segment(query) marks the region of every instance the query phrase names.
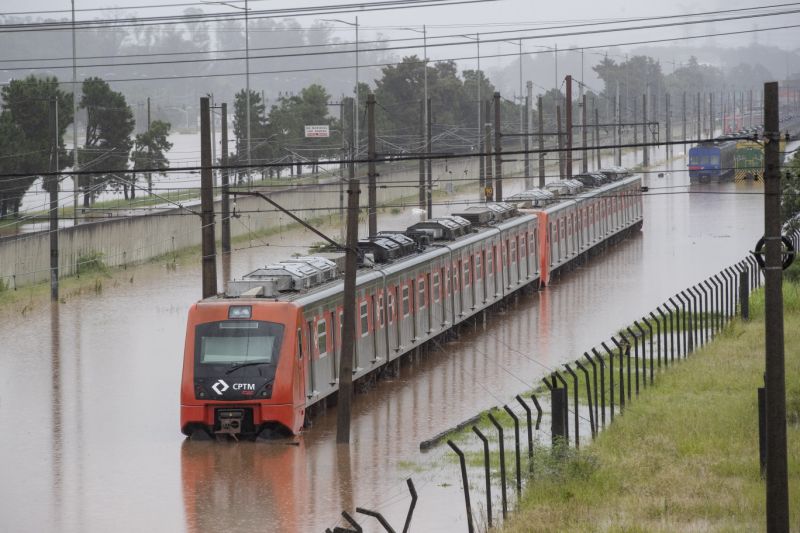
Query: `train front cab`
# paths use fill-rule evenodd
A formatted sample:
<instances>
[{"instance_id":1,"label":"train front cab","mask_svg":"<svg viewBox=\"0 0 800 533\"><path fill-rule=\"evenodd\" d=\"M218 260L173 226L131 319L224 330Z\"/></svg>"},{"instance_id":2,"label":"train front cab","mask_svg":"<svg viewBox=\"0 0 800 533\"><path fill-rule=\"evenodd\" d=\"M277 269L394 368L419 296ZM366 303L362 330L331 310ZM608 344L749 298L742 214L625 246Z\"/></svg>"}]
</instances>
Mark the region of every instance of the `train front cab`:
<instances>
[{"instance_id":1,"label":"train front cab","mask_svg":"<svg viewBox=\"0 0 800 533\"><path fill-rule=\"evenodd\" d=\"M190 309L187 327L181 393L181 430L187 436L198 438L216 435L245 436L259 436L276 431L280 433L297 433L303 425L305 406L302 352L297 349L298 312L296 306L290 303L259 300L218 300L198 302Z\"/></svg>"}]
</instances>

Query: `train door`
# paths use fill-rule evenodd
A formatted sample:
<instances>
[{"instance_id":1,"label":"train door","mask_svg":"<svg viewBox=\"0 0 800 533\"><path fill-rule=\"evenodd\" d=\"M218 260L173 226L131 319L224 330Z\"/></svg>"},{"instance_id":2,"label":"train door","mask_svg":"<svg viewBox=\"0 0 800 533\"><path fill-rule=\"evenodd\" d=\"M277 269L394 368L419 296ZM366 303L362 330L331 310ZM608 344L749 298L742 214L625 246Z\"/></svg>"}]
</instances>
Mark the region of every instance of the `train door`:
<instances>
[{"instance_id":1,"label":"train door","mask_svg":"<svg viewBox=\"0 0 800 533\"><path fill-rule=\"evenodd\" d=\"M434 303L432 297L432 292L431 281L432 276L430 272L425 272L425 301L427 305L427 311L426 316L427 322L425 331L427 336L434 330L433 323Z\"/></svg>"},{"instance_id":2,"label":"train door","mask_svg":"<svg viewBox=\"0 0 800 533\"><path fill-rule=\"evenodd\" d=\"M398 286L392 284L387 292L387 303L388 315L387 319L389 324L390 339L390 343L396 354L401 348L401 343L400 324L398 309Z\"/></svg>"},{"instance_id":3,"label":"train door","mask_svg":"<svg viewBox=\"0 0 800 533\"><path fill-rule=\"evenodd\" d=\"M442 301L442 327L444 328L448 322L448 310L452 311L452 306L448 306L449 290L449 274L447 266L441 267Z\"/></svg>"},{"instance_id":4,"label":"train door","mask_svg":"<svg viewBox=\"0 0 800 533\"><path fill-rule=\"evenodd\" d=\"M296 364L293 382L293 405L298 406L306 405L305 388L305 377L306 373L305 364L305 355L302 322L300 322L296 330L296 347L297 351L296 356Z\"/></svg>"},{"instance_id":5,"label":"train door","mask_svg":"<svg viewBox=\"0 0 800 533\"><path fill-rule=\"evenodd\" d=\"M421 318L419 311L419 307L420 303L418 302L419 296L418 288L419 284L415 273L410 275L415 276L409 281L408 298L409 309L411 310L411 339L416 343L419 339L419 334L420 326L419 322Z\"/></svg>"},{"instance_id":6,"label":"train door","mask_svg":"<svg viewBox=\"0 0 800 533\"><path fill-rule=\"evenodd\" d=\"M378 331L379 333L377 315L378 315L377 294L368 295L368 330L371 341L371 348L372 357L371 362L375 363L381 360L379 356Z\"/></svg>"},{"instance_id":7,"label":"train door","mask_svg":"<svg viewBox=\"0 0 800 533\"><path fill-rule=\"evenodd\" d=\"M489 272L487 271L486 252L484 249L481 249L479 255L479 265L481 274L480 276L481 284L482 302L484 305L487 301L487 288Z\"/></svg>"},{"instance_id":8,"label":"train door","mask_svg":"<svg viewBox=\"0 0 800 533\"><path fill-rule=\"evenodd\" d=\"M316 389L315 384L315 371L316 365L315 360L317 337L317 321L313 318L307 322L307 326L308 336L307 334L308 349L306 352L308 356L306 379L306 389L308 398L313 398Z\"/></svg>"},{"instance_id":9,"label":"train door","mask_svg":"<svg viewBox=\"0 0 800 533\"><path fill-rule=\"evenodd\" d=\"M463 314L463 292L462 294L463 284L459 282L462 270L462 261L459 257L452 267L452 288L454 296L454 322L457 316L459 319Z\"/></svg>"},{"instance_id":10,"label":"train door","mask_svg":"<svg viewBox=\"0 0 800 533\"><path fill-rule=\"evenodd\" d=\"M479 293L479 287L481 271L480 266L480 253L476 254L470 251L469 257L470 265L470 269L472 273L471 288L471 309L476 309L477 305Z\"/></svg>"}]
</instances>

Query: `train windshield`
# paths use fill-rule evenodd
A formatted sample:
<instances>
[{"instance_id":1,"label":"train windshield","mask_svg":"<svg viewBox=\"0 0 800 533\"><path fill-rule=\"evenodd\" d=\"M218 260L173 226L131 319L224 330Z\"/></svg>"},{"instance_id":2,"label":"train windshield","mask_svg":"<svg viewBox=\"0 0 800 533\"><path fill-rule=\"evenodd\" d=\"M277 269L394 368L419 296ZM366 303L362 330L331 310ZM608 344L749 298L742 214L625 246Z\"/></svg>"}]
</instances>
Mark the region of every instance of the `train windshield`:
<instances>
[{"instance_id":1,"label":"train windshield","mask_svg":"<svg viewBox=\"0 0 800 533\"><path fill-rule=\"evenodd\" d=\"M264 321L251 321L231 320L201 324L196 327L197 357L199 363L211 365L231 365L247 363L260 364L276 364L284 329L283 325Z\"/></svg>"},{"instance_id":2,"label":"train windshield","mask_svg":"<svg viewBox=\"0 0 800 533\"><path fill-rule=\"evenodd\" d=\"M690 159L689 164L691 165L714 166L718 166L720 163L719 155L700 152L702 153L690 153Z\"/></svg>"}]
</instances>

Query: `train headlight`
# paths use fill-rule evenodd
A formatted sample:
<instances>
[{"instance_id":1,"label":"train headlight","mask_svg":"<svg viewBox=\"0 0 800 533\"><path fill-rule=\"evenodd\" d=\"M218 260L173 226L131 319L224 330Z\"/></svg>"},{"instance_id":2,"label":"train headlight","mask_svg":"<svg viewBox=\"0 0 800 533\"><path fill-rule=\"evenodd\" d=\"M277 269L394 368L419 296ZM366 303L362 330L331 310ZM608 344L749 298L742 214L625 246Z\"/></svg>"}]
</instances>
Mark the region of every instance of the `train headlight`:
<instances>
[{"instance_id":1,"label":"train headlight","mask_svg":"<svg viewBox=\"0 0 800 533\"><path fill-rule=\"evenodd\" d=\"M250 305L244 306L236 305L238 306L230 306L228 316L229 319L250 319L252 309Z\"/></svg>"}]
</instances>

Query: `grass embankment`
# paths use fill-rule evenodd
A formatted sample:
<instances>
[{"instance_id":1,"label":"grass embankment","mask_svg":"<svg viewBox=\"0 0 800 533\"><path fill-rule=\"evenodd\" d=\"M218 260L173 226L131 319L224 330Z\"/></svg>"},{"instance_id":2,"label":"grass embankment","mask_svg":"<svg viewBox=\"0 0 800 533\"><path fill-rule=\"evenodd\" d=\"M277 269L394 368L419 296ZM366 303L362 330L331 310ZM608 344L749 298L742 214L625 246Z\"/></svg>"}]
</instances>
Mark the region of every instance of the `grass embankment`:
<instances>
[{"instance_id":1,"label":"grass embankment","mask_svg":"<svg viewBox=\"0 0 800 533\"><path fill-rule=\"evenodd\" d=\"M765 529L765 486L760 474L758 455L757 388L763 384L764 358L763 292L758 292L751 299L752 322L734 321L714 342L657 376L655 386L647 389L594 443L568 455L560 468L549 468L534 474L515 513L501 531L507 532L554 531L757 531ZM794 332L800 331L800 284L787 282L784 287L788 443L790 500L796 502L800 484L800 382L800 346L793 342ZM792 508L791 524L798 525L797 505Z\"/></svg>"}]
</instances>

